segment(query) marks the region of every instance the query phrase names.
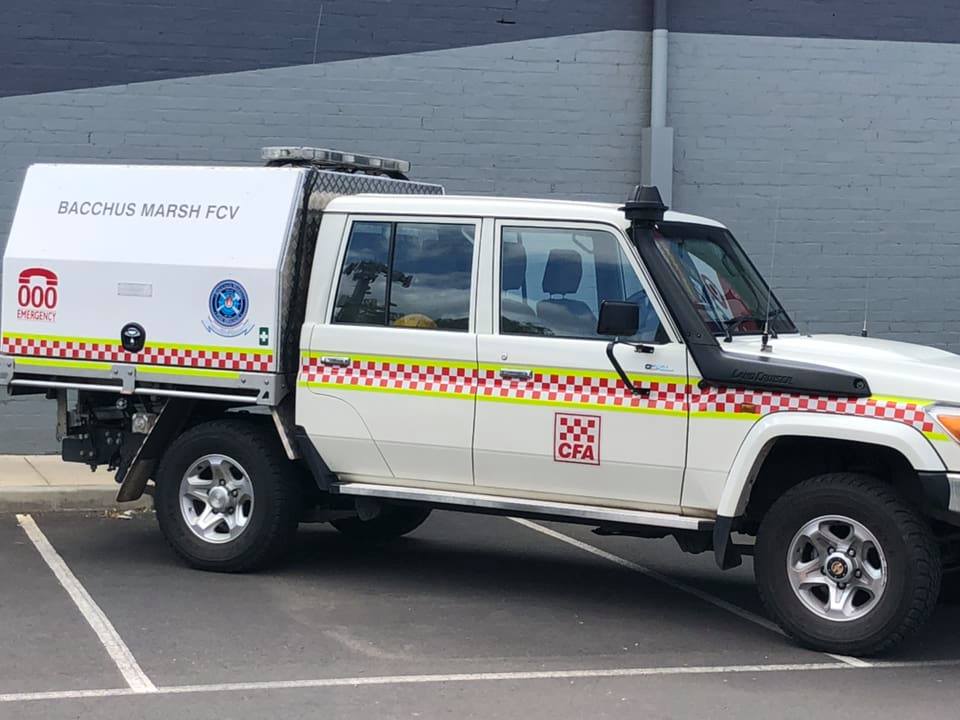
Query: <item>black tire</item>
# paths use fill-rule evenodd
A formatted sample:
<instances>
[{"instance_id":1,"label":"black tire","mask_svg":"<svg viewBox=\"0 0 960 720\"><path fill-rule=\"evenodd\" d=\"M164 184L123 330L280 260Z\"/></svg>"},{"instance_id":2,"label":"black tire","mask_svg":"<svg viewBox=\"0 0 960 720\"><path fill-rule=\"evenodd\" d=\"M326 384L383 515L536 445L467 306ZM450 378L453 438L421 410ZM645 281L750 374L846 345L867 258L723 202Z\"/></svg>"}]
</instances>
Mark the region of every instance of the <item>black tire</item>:
<instances>
[{"instance_id":1,"label":"black tire","mask_svg":"<svg viewBox=\"0 0 960 720\"><path fill-rule=\"evenodd\" d=\"M879 654L891 649L917 630L929 617L936 604L940 588L942 570L939 549L926 522L891 486L869 476L850 473L838 473L814 477L792 488L776 501L761 521L755 551L755 573L760 595L767 610L784 631L804 645L819 651L858 656ZM887 565L887 585L875 605L861 617L842 622L821 617L802 602L790 583L787 565L793 539L805 524L820 516L840 515L860 523L872 533L883 550Z\"/></svg>"},{"instance_id":2,"label":"black tire","mask_svg":"<svg viewBox=\"0 0 960 720\"><path fill-rule=\"evenodd\" d=\"M191 428L173 442L164 455L156 476L155 510L160 528L175 553L192 567L203 570L235 573L259 569L278 559L288 548L295 535L301 510L301 486L293 467L281 447L275 433L244 420L216 420ZM185 520L180 503L180 485L184 475L197 460L211 454L221 454L238 462L246 470L253 488L254 496L247 527L234 539L218 545L208 542L195 535Z\"/></svg>"},{"instance_id":3,"label":"black tire","mask_svg":"<svg viewBox=\"0 0 960 720\"><path fill-rule=\"evenodd\" d=\"M364 542L382 542L398 538L411 532L423 524L431 513L431 508L426 508L414 506L388 506L383 507L380 514L375 518L368 520L362 520L358 518L349 518L331 521L332 525L340 532L350 538Z\"/></svg>"}]
</instances>

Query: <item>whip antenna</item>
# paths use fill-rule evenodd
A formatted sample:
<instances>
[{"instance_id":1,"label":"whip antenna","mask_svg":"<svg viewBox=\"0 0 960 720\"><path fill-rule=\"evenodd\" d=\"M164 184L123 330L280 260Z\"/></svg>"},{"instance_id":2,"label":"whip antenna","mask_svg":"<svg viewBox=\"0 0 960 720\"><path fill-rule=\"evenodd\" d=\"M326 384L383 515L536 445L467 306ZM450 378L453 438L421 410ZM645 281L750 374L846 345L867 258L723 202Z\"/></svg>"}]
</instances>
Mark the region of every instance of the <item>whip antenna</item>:
<instances>
[{"instance_id":1,"label":"whip antenna","mask_svg":"<svg viewBox=\"0 0 960 720\"><path fill-rule=\"evenodd\" d=\"M778 242L778 238L783 186L782 181L784 160L781 155L778 174L778 189L776 203L770 271L767 283L767 291L766 306L764 316L764 323L762 335L761 351L769 351L770 327L770 308L772 293L771 282L775 268L776 252Z\"/></svg>"},{"instance_id":2,"label":"whip antenna","mask_svg":"<svg viewBox=\"0 0 960 720\"><path fill-rule=\"evenodd\" d=\"M864 304L864 315L863 326L861 332L861 337L868 337L868 321L869 305L870 283L870 277L868 273L866 278Z\"/></svg>"}]
</instances>

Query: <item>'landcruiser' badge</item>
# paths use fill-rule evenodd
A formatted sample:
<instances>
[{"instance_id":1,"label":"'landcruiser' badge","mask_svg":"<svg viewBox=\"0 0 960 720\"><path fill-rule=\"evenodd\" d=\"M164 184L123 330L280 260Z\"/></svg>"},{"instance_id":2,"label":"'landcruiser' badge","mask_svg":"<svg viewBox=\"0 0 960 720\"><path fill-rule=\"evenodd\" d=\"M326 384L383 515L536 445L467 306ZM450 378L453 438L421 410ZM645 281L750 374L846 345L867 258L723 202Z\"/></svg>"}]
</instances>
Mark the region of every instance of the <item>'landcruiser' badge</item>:
<instances>
[{"instance_id":1,"label":"'landcruiser' badge","mask_svg":"<svg viewBox=\"0 0 960 720\"><path fill-rule=\"evenodd\" d=\"M554 449L554 460L560 462L577 463L599 465L600 416L575 414L555 413Z\"/></svg>"}]
</instances>

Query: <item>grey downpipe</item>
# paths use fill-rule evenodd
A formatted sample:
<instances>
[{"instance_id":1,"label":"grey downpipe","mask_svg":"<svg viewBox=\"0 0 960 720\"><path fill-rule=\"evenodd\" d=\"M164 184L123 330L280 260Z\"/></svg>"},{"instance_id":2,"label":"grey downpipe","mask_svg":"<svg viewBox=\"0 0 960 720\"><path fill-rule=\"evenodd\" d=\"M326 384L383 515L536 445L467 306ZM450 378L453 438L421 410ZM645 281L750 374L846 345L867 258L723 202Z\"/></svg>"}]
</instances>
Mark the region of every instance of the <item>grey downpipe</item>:
<instances>
[{"instance_id":1,"label":"grey downpipe","mask_svg":"<svg viewBox=\"0 0 960 720\"><path fill-rule=\"evenodd\" d=\"M668 18L668 0L654 0L651 61L650 118L650 126L654 128L662 128L666 126L668 49L669 41Z\"/></svg>"},{"instance_id":2,"label":"grey downpipe","mask_svg":"<svg viewBox=\"0 0 960 720\"><path fill-rule=\"evenodd\" d=\"M658 187L667 205L672 205L674 162L673 158L674 136L673 128L667 126L668 76L668 0L654 0L650 58L650 112L649 125L641 130L642 153L641 184Z\"/></svg>"}]
</instances>

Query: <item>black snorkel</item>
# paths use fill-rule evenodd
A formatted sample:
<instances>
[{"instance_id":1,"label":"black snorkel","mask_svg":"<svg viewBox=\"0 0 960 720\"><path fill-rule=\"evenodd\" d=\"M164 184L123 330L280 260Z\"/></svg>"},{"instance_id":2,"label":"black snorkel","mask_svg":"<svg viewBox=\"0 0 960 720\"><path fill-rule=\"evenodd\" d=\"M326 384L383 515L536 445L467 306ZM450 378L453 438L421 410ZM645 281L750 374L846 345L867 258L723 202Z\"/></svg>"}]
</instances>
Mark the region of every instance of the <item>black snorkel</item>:
<instances>
[{"instance_id":1,"label":"black snorkel","mask_svg":"<svg viewBox=\"0 0 960 720\"><path fill-rule=\"evenodd\" d=\"M860 376L821 366L779 359L769 356L754 358L735 355L725 352L709 329L656 244L655 231L664 220L667 209L657 187L637 185L632 196L621 209L631 224L631 239L691 354L701 376L700 387L728 387L842 397L868 397L871 392L866 380Z\"/></svg>"}]
</instances>

